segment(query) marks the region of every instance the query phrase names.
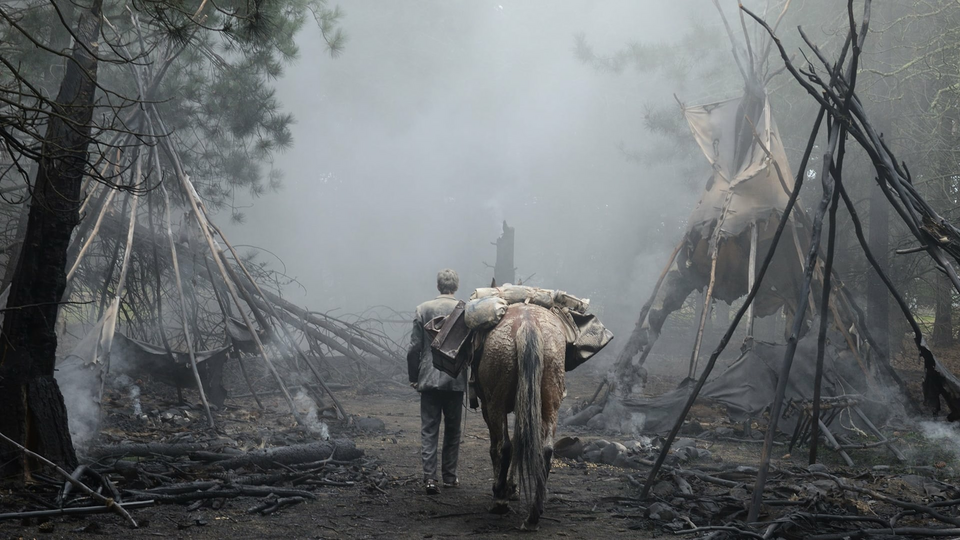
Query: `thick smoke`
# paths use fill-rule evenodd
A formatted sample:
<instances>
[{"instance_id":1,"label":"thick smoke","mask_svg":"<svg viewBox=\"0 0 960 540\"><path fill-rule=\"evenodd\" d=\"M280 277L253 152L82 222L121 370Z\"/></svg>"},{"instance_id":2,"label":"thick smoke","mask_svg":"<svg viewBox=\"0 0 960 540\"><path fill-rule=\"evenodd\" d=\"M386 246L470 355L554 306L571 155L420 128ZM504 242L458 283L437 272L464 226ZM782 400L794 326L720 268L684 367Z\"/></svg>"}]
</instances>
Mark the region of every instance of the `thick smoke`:
<instances>
[{"instance_id":1,"label":"thick smoke","mask_svg":"<svg viewBox=\"0 0 960 540\"><path fill-rule=\"evenodd\" d=\"M288 298L312 309L356 313L376 304L406 310L435 295L434 276L439 268L452 267L461 274L461 296L490 283L496 253L491 243L500 233L503 219L516 228L516 263L518 277L534 276L529 284L565 290L594 300L593 308L618 336L628 332L666 257L682 231L669 220L683 222L699 196L669 166L637 164L621 148L649 148L653 136L642 127L646 104L672 104L675 89L640 73L603 74L576 59L576 35L583 33L599 51L615 51L634 41L675 43L676 29L688 23L690 6L679 4L652 9L645 3L621 1L598 3L426 1L414 8L398 3L340 2L350 42L337 60L320 56L323 42L315 28L299 36L303 58L278 81L278 97L296 118L294 146L275 162L285 172L284 190L251 202L246 225L231 225L230 236L271 249L305 288L289 287Z\"/></svg>"}]
</instances>

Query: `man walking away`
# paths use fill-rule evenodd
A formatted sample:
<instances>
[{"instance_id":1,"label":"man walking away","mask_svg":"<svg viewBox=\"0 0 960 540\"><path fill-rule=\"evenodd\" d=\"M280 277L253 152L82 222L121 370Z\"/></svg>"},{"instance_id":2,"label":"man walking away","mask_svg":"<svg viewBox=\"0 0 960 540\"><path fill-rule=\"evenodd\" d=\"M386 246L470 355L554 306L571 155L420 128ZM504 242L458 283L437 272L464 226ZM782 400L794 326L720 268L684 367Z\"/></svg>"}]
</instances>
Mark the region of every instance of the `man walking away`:
<instances>
[{"instance_id":1,"label":"man walking away","mask_svg":"<svg viewBox=\"0 0 960 540\"><path fill-rule=\"evenodd\" d=\"M424 331L424 325L432 319L449 315L458 303L453 294L458 290L459 280L457 273L450 269L444 269L437 274L437 287L440 294L434 299L420 304L416 309L410 347L407 355L408 373L410 384L421 393L421 450L425 489L428 494L438 494L440 490L437 484L437 451L441 418L444 424L444 438L442 452L442 478L444 487L458 487L457 466L462 427L463 393L466 388L466 369L456 379L434 368L429 338Z\"/></svg>"}]
</instances>

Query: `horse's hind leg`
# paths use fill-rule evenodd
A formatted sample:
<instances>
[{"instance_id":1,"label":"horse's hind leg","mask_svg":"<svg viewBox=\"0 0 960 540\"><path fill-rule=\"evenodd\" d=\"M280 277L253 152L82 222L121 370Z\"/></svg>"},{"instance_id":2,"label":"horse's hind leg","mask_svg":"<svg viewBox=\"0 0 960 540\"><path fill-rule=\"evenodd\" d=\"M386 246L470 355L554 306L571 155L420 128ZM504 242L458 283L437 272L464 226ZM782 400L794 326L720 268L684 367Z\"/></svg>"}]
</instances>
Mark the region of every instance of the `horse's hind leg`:
<instances>
[{"instance_id":1,"label":"horse's hind leg","mask_svg":"<svg viewBox=\"0 0 960 540\"><path fill-rule=\"evenodd\" d=\"M512 489L508 482L508 476L511 468L512 454L512 445L509 436L506 432L506 424L504 421L503 430L502 443L500 447L499 460L499 466L496 470L497 475L493 489L494 500L494 505L490 512L504 515L508 510L508 499L512 493Z\"/></svg>"},{"instance_id":2,"label":"horse's hind leg","mask_svg":"<svg viewBox=\"0 0 960 540\"><path fill-rule=\"evenodd\" d=\"M492 491L495 501L494 506L490 509L490 513L503 514L509 510L507 504L507 490L506 486L507 472L510 467L512 452L510 440L506 432L506 419L495 417L484 408L483 412L490 434L490 455L495 477Z\"/></svg>"},{"instance_id":3,"label":"horse's hind leg","mask_svg":"<svg viewBox=\"0 0 960 540\"><path fill-rule=\"evenodd\" d=\"M548 436L543 450L544 464L544 469L542 477L538 475L534 500L527 518L520 528L523 530L537 530L539 526L539 520L544 511L544 504L546 497L546 483L550 472L553 453L553 436Z\"/></svg>"}]
</instances>

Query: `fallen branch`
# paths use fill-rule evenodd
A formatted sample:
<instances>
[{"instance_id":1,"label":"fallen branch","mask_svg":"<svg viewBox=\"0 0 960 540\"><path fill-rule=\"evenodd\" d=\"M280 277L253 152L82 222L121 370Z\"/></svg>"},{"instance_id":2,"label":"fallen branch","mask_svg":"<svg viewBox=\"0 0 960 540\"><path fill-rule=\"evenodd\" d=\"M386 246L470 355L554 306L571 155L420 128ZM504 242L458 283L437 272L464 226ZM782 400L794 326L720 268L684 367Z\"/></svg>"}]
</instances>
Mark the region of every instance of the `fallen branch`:
<instances>
[{"instance_id":1,"label":"fallen branch","mask_svg":"<svg viewBox=\"0 0 960 540\"><path fill-rule=\"evenodd\" d=\"M28 456L38 460L53 468L59 474L76 487L92 498L104 504L104 511L111 510L115 512L124 518L131 524L133 528L138 528L138 524L127 511L112 498L108 498L94 491L60 467L44 457L26 448L8 437L4 434L0 433L1 438L19 449Z\"/></svg>"},{"instance_id":2,"label":"fallen branch","mask_svg":"<svg viewBox=\"0 0 960 540\"><path fill-rule=\"evenodd\" d=\"M356 448L352 441L342 439L309 444L265 449L218 462L222 468L228 470L246 466L255 466L265 469L271 469L276 468L280 465L290 465L311 462L318 462L333 457L340 460L352 460L363 456L363 451Z\"/></svg>"},{"instance_id":3,"label":"fallen branch","mask_svg":"<svg viewBox=\"0 0 960 540\"><path fill-rule=\"evenodd\" d=\"M159 455L167 457L180 457L189 455L190 453L210 450L210 444L188 443L169 444L165 443L140 443L136 444L126 444L96 447L90 450L89 457L98 460L106 458L139 457L147 457Z\"/></svg>"},{"instance_id":4,"label":"fallen branch","mask_svg":"<svg viewBox=\"0 0 960 540\"><path fill-rule=\"evenodd\" d=\"M198 487L191 491L178 491L174 493L164 493L162 487L155 490L126 490L126 492L135 497L154 500L159 503L170 504L182 504L200 500L234 498L245 496L254 496L259 497L272 495L280 497L298 497L308 499L313 499L317 497L312 493L307 491L287 488L280 488L269 486L253 486L211 482L197 483ZM213 484L206 488L202 485Z\"/></svg>"},{"instance_id":5,"label":"fallen branch","mask_svg":"<svg viewBox=\"0 0 960 540\"><path fill-rule=\"evenodd\" d=\"M90 506L86 507L63 508L47 510L8 513L0 514L0 521L11 519L25 519L37 517L51 517L71 515L86 515L102 513L114 510L106 506ZM140 501L116 503L116 506L128 509L135 509L149 507L155 504L155 500L147 500L145 501Z\"/></svg>"},{"instance_id":6,"label":"fallen branch","mask_svg":"<svg viewBox=\"0 0 960 540\"><path fill-rule=\"evenodd\" d=\"M269 515L284 507L290 506L306 502L306 499L302 497L288 497L284 498L270 498L258 505L247 510L248 515L258 513L262 515Z\"/></svg>"}]
</instances>

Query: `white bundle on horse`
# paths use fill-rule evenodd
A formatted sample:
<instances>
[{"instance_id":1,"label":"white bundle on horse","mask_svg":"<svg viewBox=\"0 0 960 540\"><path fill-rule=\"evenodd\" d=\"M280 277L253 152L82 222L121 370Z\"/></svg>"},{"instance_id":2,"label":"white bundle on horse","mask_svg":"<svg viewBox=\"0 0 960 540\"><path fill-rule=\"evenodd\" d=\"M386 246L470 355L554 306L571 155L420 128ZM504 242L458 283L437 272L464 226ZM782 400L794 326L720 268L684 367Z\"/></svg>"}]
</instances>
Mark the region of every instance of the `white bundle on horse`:
<instances>
[{"instance_id":1,"label":"white bundle on horse","mask_svg":"<svg viewBox=\"0 0 960 540\"><path fill-rule=\"evenodd\" d=\"M472 300L467 303L464 312L464 322L469 329L474 330L480 330L493 328L497 325L504 315L507 309L508 303L502 298L495 296L488 296L488 297Z\"/></svg>"},{"instance_id":2,"label":"white bundle on horse","mask_svg":"<svg viewBox=\"0 0 960 540\"><path fill-rule=\"evenodd\" d=\"M562 291L507 284L501 287L476 289L471 297L471 301L493 297L502 298L507 304L528 303L550 309L554 307L565 308L575 312L584 313L589 309L589 299L581 299Z\"/></svg>"}]
</instances>

